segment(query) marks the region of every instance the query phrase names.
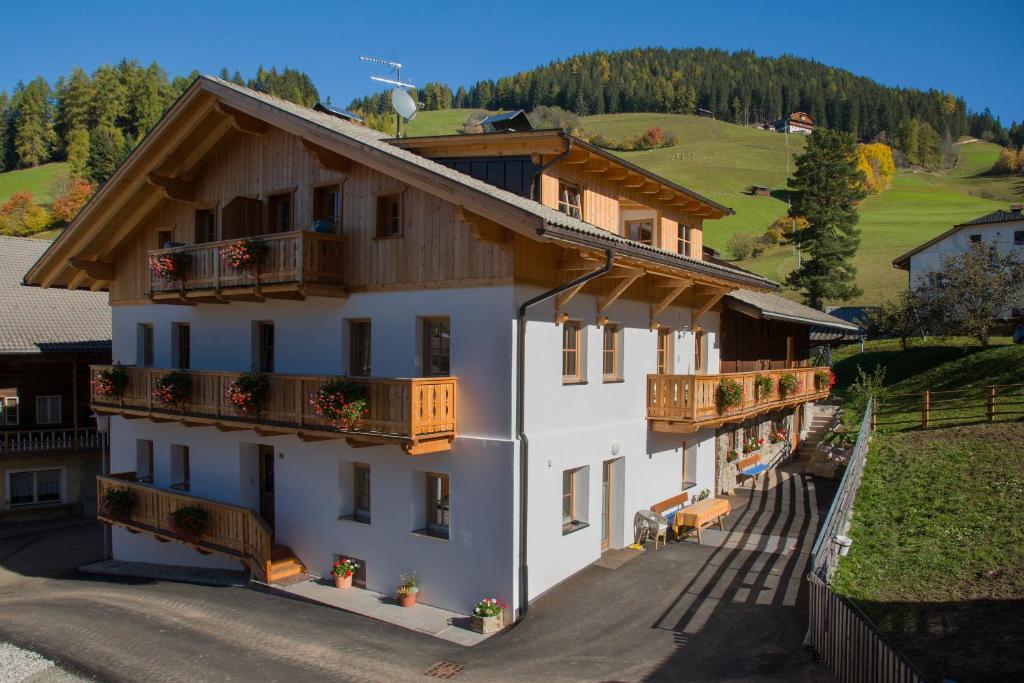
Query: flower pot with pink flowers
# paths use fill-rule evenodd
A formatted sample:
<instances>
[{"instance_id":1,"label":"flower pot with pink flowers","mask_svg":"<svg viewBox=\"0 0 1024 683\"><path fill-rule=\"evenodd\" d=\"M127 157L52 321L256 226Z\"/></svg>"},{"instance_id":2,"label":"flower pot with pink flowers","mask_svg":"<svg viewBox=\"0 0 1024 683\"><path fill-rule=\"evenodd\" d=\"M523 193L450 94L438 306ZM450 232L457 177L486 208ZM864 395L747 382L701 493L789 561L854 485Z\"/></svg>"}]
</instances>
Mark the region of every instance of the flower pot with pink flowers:
<instances>
[{"instance_id":1,"label":"flower pot with pink flowers","mask_svg":"<svg viewBox=\"0 0 1024 683\"><path fill-rule=\"evenodd\" d=\"M333 575L336 589L351 588L355 571L359 566L356 562L348 558L340 558L334 562L330 573Z\"/></svg>"},{"instance_id":2,"label":"flower pot with pink flowers","mask_svg":"<svg viewBox=\"0 0 1024 683\"><path fill-rule=\"evenodd\" d=\"M488 634L496 632L502 629L504 625L504 611L508 606L504 603L499 601L495 598L485 598L476 604L471 617L470 626L471 630L483 634Z\"/></svg>"},{"instance_id":3,"label":"flower pot with pink flowers","mask_svg":"<svg viewBox=\"0 0 1024 683\"><path fill-rule=\"evenodd\" d=\"M326 420L333 427L340 430L358 429L361 421L368 413L368 406L366 396L365 386L339 378L334 378L323 383L310 396L309 402L315 413Z\"/></svg>"},{"instance_id":4,"label":"flower pot with pink flowers","mask_svg":"<svg viewBox=\"0 0 1024 683\"><path fill-rule=\"evenodd\" d=\"M266 399L269 389L269 381L266 375L256 370L251 370L241 374L227 386L224 399L239 412L241 416L254 418L258 417Z\"/></svg>"},{"instance_id":5,"label":"flower pot with pink flowers","mask_svg":"<svg viewBox=\"0 0 1024 683\"><path fill-rule=\"evenodd\" d=\"M221 248L220 253L222 262L226 268L239 275L259 273L265 263L269 245L264 240L257 238L243 238Z\"/></svg>"}]
</instances>

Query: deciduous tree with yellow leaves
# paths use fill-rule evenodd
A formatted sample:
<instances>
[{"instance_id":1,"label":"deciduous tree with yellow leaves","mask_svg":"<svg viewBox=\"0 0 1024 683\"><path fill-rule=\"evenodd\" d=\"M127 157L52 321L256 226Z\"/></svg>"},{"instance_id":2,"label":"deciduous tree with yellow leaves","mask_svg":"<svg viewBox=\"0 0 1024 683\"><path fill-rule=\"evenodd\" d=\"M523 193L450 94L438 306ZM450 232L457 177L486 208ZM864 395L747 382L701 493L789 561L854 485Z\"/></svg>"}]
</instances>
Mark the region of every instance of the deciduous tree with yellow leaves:
<instances>
[{"instance_id":1,"label":"deciduous tree with yellow leaves","mask_svg":"<svg viewBox=\"0 0 1024 683\"><path fill-rule=\"evenodd\" d=\"M858 144L857 157L857 169L864 173L864 190L869 194L877 194L888 187L891 183L895 170L895 165L891 147L884 143Z\"/></svg>"}]
</instances>

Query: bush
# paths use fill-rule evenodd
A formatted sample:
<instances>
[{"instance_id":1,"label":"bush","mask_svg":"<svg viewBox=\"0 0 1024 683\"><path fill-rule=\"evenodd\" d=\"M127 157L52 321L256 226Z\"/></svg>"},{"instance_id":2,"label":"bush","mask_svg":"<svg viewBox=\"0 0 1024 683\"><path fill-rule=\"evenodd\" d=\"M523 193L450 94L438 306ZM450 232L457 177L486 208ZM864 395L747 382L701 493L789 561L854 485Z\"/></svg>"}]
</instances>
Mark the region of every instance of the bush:
<instances>
[{"instance_id":1,"label":"bush","mask_svg":"<svg viewBox=\"0 0 1024 683\"><path fill-rule=\"evenodd\" d=\"M179 406L190 398L192 390L192 376L186 372L178 371L172 371L161 376L155 381L152 396L163 403L171 405Z\"/></svg>"},{"instance_id":2,"label":"bush","mask_svg":"<svg viewBox=\"0 0 1024 683\"><path fill-rule=\"evenodd\" d=\"M798 381L796 375L791 373L785 373L779 377L779 391L781 396L784 397L790 396L796 392L798 388Z\"/></svg>"},{"instance_id":3,"label":"bush","mask_svg":"<svg viewBox=\"0 0 1024 683\"><path fill-rule=\"evenodd\" d=\"M88 200L92 193L94 188L88 181L80 178L71 178L68 182L66 187L53 202L53 216L55 220L65 224L70 223L75 217Z\"/></svg>"},{"instance_id":4,"label":"bush","mask_svg":"<svg viewBox=\"0 0 1024 683\"><path fill-rule=\"evenodd\" d=\"M110 368L105 369L99 372L93 384L95 393L106 398L118 398L122 397L127 386L129 379L127 371L119 365L115 365Z\"/></svg>"},{"instance_id":5,"label":"bush","mask_svg":"<svg viewBox=\"0 0 1024 683\"><path fill-rule=\"evenodd\" d=\"M194 542L199 540L206 534L209 524L209 513L203 508L196 506L182 506L170 514L169 522L172 529L179 538Z\"/></svg>"},{"instance_id":6,"label":"bush","mask_svg":"<svg viewBox=\"0 0 1024 683\"><path fill-rule=\"evenodd\" d=\"M126 488L115 488L107 491L104 495L103 501L106 512L112 517L119 520L124 520L130 517L135 505L136 500L133 490Z\"/></svg>"},{"instance_id":7,"label":"bush","mask_svg":"<svg viewBox=\"0 0 1024 683\"><path fill-rule=\"evenodd\" d=\"M34 203L33 194L29 191L19 191L12 194L0 207L0 233L15 236L28 236L45 230L52 222L49 211L43 206Z\"/></svg>"},{"instance_id":8,"label":"bush","mask_svg":"<svg viewBox=\"0 0 1024 683\"><path fill-rule=\"evenodd\" d=\"M725 378L720 381L716 390L716 402L719 412L725 412L730 409L739 406L742 399L742 385L737 381L729 378Z\"/></svg>"},{"instance_id":9,"label":"bush","mask_svg":"<svg viewBox=\"0 0 1024 683\"><path fill-rule=\"evenodd\" d=\"M758 373L754 379L755 396L759 401L767 399L770 396L773 384L771 377L760 373Z\"/></svg>"},{"instance_id":10,"label":"bush","mask_svg":"<svg viewBox=\"0 0 1024 683\"><path fill-rule=\"evenodd\" d=\"M730 238L728 244L728 249L735 260L744 260L751 257L756 246L756 239L753 234L745 232L736 232Z\"/></svg>"},{"instance_id":11,"label":"bush","mask_svg":"<svg viewBox=\"0 0 1024 683\"><path fill-rule=\"evenodd\" d=\"M241 374L227 387L225 399L231 404L244 416L257 416L261 410L269 388L269 381L264 374L253 369Z\"/></svg>"}]
</instances>

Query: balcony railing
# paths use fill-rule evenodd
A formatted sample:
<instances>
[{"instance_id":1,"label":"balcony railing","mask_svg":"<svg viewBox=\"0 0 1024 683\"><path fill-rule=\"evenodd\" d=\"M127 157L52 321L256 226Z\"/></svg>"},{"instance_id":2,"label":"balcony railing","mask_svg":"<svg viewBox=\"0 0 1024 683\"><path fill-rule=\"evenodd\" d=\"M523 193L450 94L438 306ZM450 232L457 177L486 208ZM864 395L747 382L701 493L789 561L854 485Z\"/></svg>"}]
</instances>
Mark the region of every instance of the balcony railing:
<instances>
[{"instance_id":1,"label":"balcony railing","mask_svg":"<svg viewBox=\"0 0 1024 683\"><path fill-rule=\"evenodd\" d=\"M200 552L221 554L240 560L260 579L266 581L270 571L273 533L261 517L254 510L209 500L175 491L167 491L136 482L136 473L131 472L96 477L99 506L97 517L101 522L120 525L135 533L144 532L153 534L161 541L177 540L191 544ZM208 513L207 531L198 539L183 540L178 537L170 523L171 515L182 506L199 507ZM134 503L129 514L122 518L114 517L105 505L106 494L113 489L128 489L133 493Z\"/></svg>"},{"instance_id":2,"label":"balcony railing","mask_svg":"<svg viewBox=\"0 0 1024 683\"><path fill-rule=\"evenodd\" d=\"M101 444L100 436L95 428L59 428L54 429L20 430L0 432L0 455L15 455L98 450Z\"/></svg>"},{"instance_id":3,"label":"balcony railing","mask_svg":"<svg viewBox=\"0 0 1024 683\"><path fill-rule=\"evenodd\" d=\"M149 251L150 257L173 253L187 253L191 258L183 281L165 279L150 271L150 293L155 301L179 302L183 300L194 302L237 299L288 298L305 295L344 296L342 252L343 238L304 230L254 237L266 245L267 251L260 267L240 273L222 263L222 249L239 241L235 239Z\"/></svg>"},{"instance_id":4,"label":"balcony railing","mask_svg":"<svg viewBox=\"0 0 1024 683\"><path fill-rule=\"evenodd\" d=\"M253 429L270 433L293 434L306 439L349 438L362 442L399 443L411 454L447 450L456 434L456 377L394 379L374 378L343 378L350 383L362 385L367 403L367 414L349 429L337 428L317 414L310 403L310 397L323 383L338 377L282 374L268 374L268 393L257 417L242 416L226 396L227 390L240 372L186 371L192 378L191 397L179 406L165 404L152 397L156 379L170 371L166 369L124 367L128 375L128 383L123 396L116 398L101 396L95 390L98 373L112 366L92 366L93 380L92 405L97 412L116 413L196 424L211 424L219 427Z\"/></svg>"},{"instance_id":5,"label":"balcony railing","mask_svg":"<svg viewBox=\"0 0 1024 683\"><path fill-rule=\"evenodd\" d=\"M741 419L772 409L790 406L827 397L830 389L816 389L815 373L829 369L811 367L709 375L648 375L647 416L657 431L684 431ZM740 404L720 409L718 401L718 386L726 378L736 381L742 386ZM785 374L795 375L797 386L795 390L783 395L778 381ZM771 379L771 389L763 396L756 395L755 379L760 374Z\"/></svg>"}]
</instances>

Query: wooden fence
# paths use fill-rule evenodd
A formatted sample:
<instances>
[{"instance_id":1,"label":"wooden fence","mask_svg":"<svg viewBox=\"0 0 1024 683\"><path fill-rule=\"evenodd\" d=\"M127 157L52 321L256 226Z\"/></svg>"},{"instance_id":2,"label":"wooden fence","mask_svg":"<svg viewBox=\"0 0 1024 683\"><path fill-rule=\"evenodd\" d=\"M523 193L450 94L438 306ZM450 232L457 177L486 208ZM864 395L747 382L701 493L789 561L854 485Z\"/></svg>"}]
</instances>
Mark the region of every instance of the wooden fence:
<instances>
[{"instance_id":1,"label":"wooden fence","mask_svg":"<svg viewBox=\"0 0 1024 683\"><path fill-rule=\"evenodd\" d=\"M95 428L62 428L56 429L18 430L0 433L0 454L6 455L43 453L57 451L76 451L99 450L101 443L100 436Z\"/></svg>"},{"instance_id":2,"label":"wooden fence","mask_svg":"<svg viewBox=\"0 0 1024 683\"><path fill-rule=\"evenodd\" d=\"M877 403L874 419L873 428L900 430L919 428L927 429L937 427L1024 419L1024 384L1010 384L960 389L935 391L931 390L915 393L885 394Z\"/></svg>"},{"instance_id":3,"label":"wooden fence","mask_svg":"<svg viewBox=\"0 0 1024 683\"><path fill-rule=\"evenodd\" d=\"M830 589L830 582L839 561L839 548L836 536L845 534L849 527L866 460L874 418L874 401L869 401L847 468L811 552L811 563L808 578L810 586L808 639L820 662L827 666L842 683L915 683L925 679L903 655L886 643L879 629L853 604Z\"/></svg>"}]
</instances>

